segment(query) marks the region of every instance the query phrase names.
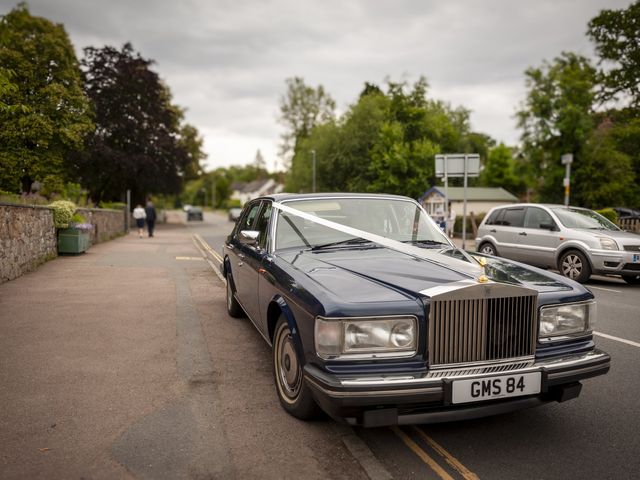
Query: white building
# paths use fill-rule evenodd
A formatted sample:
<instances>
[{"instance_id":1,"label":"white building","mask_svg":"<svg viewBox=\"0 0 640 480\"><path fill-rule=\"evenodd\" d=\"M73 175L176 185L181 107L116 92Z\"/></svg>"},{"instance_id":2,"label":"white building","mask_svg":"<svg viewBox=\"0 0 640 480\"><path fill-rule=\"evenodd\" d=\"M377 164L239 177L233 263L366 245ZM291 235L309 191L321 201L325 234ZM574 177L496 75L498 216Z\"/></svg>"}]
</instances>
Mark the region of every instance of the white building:
<instances>
[{"instance_id":1,"label":"white building","mask_svg":"<svg viewBox=\"0 0 640 480\"><path fill-rule=\"evenodd\" d=\"M247 183L236 183L232 184L232 188L231 199L239 200L242 205L255 198L266 195L283 192L284 186L272 179L265 179L263 180L257 180Z\"/></svg>"},{"instance_id":2,"label":"white building","mask_svg":"<svg viewBox=\"0 0 640 480\"><path fill-rule=\"evenodd\" d=\"M508 204L516 203L519 201L517 197L502 188L467 187L467 212L477 215L481 213L487 213L492 207ZM418 201L426 210L431 216L436 216L444 212L447 199L451 204L450 208L454 210L459 217L463 213L464 187L448 187L446 197L444 186L436 186L428 189Z\"/></svg>"}]
</instances>

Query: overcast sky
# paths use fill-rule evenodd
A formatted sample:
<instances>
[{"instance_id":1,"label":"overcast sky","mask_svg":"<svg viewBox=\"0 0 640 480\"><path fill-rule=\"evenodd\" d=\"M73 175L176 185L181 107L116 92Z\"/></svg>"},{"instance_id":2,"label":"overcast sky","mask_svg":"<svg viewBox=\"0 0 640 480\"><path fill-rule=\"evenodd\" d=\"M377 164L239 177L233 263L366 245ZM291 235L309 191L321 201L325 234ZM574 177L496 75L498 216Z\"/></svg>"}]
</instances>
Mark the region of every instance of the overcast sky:
<instances>
[{"instance_id":1,"label":"overcast sky","mask_svg":"<svg viewBox=\"0 0 640 480\"><path fill-rule=\"evenodd\" d=\"M625 8L631 0L442 0L374 0L279 0L273 1L207 0L29 0L31 13L64 24L78 53L86 46L121 45L128 41L145 57L156 60L155 69L169 86L177 104L187 109L187 121L196 126L204 137L208 168L252 163L259 148L271 169L281 162L276 155L283 127L277 122L279 101L288 77L300 76L311 86L322 84L337 102L339 113L356 100L366 81L382 84L385 78L413 80L425 74L431 87L430 96L471 109L472 128L509 144L516 144L519 135L513 116L525 94L523 70L568 50L591 56L594 50L585 35L587 21L604 8ZM18 2L0 0L4 14Z\"/></svg>"}]
</instances>

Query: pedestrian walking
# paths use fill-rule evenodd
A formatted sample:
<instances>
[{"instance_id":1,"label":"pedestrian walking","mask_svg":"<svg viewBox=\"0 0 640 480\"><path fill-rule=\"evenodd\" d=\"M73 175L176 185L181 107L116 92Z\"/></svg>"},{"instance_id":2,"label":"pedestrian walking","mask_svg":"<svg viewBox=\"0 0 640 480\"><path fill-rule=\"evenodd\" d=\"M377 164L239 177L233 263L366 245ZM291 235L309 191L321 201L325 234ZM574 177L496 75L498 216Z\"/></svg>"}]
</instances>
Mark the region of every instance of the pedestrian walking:
<instances>
[{"instance_id":1,"label":"pedestrian walking","mask_svg":"<svg viewBox=\"0 0 640 480\"><path fill-rule=\"evenodd\" d=\"M136 221L136 224L138 229L139 237L142 239L145 222L146 214L145 209L139 204L133 209L133 217Z\"/></svg>"},{"instance_id":2,"label":"pedestrian walking","mask_svg":"<svg viewBox=\"0 0 640 480\"><path fill-rule=\"evenodd\" d=\"M447 224L446 222L447 235L451 238L453 238L455 223L457 215L455 211L452 207L450 202L449 204L448 215Z\"/></svg>"},{"instance_id":3,"label":"pedestrian walking","mask_svg":"<svg viewBox=\"0 0 640 480\"><path fill-rule=\"evenodd\" d=\"M156 210L151 200L149 200L146 205L145 210L147 227L148 231L148 236L153 238L154 229L156 218Z\"/></svg>"}]
</instances>

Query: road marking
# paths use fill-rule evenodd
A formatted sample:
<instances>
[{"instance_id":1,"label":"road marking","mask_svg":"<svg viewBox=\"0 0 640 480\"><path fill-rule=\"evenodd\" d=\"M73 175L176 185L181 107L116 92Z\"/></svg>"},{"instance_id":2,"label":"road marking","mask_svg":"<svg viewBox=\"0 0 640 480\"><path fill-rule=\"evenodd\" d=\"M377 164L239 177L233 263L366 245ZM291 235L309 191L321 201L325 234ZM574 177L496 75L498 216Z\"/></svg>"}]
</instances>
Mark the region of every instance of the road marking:
<instances>
[{"instance_id":1,"label":"road marking","mask_svg":"<svg viewBox=\"0 0 640 480\"><path fill-rule=\"evenodd\" d=\"M207 262L219 279L226 285L226 280L222 274L217 266L208 258L206 253L200 245L194 235L192 240L197 249L201 252L202 256Z\"/></svg>"},{"instance_id":2,"label":"road marking","mask_svg":"<svg viewBox=\"0 0 640 480\"><path fill-rule=\"evenodd\" d=\"M445 449L422 430L414 426L413 428L421 438L423 438L429 445L432 448L455 470L462 475L465 480L479 480L479 477L474 473L469 470L458 460Z\"/></svg>"},{"instance_id":3,"label":"road marking","mask_svg":"<svg viewBox=\"0 0 640 480\"><path fill-rule=\"evenodd\" d=\"M220 254L219 254L212 248L209 245L199 234L194 234L194 238L200 243L202 247L214 257L218 262L222 263L224 261L223 260Z\"/></svg>"},{"instance_id":4,"label":"road marking","mask_svg":"<svg viewBox=\"0 0 640 480\"><path fill-rule=\"evenodd\" d=\"M205 259L201 257L196 257L180 256L176 256L175 259L178 260L198 261L201 261Z\"/></svg>"},{"instance_id":5,"label":"road marking","mask_svg":"<svg viewBox=\"0 0 640 480\"><path fill-rule=\"evenodd\" d=\"M593 334L601 337L616 341L623 343L640 348L640 343L614 336L594 331Z\"/></svg>"},{"instance_id":6,"label":"road marking","mask_svg":"<svg viewBox=\"0 0 640 480\"><path fill-rule=\"evenodd\" d=\"M600 287L593 286L591 285L587 285L588 288L592 288L594 289L606 291L616 293L622 293L621 291L617 290Z\"/></svg>"},{"instance_id":7,"label":"road marking","mask_svg":"<svg viewBox=\"0 0 640 480\"><path fill-rule=\"evenodd\" d=\"M443 480L454 480L440 465L405 433L394 425L391 429L409 448Z\"/></svg>"}]
</instances>

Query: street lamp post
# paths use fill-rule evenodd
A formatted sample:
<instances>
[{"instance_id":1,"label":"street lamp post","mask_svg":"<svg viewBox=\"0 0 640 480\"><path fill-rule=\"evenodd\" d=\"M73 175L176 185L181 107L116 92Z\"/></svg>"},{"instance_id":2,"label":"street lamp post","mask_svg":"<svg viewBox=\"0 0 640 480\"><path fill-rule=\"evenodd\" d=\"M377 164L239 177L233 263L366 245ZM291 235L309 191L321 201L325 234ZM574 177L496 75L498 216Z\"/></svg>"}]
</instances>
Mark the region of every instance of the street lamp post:
<instances>
[{"instance_id":1,"label":"street lamp post","mask_svg":"<svg viewBox=\"0 0 640 480\"><path fill-rule=\"evenodd\" d=\"M570 188L570 180L571 166L573 159L573 155L570 153L561 156L561 163L566 166L565 177L563 181L565 195L564 196L564 205L567 206L569 205Z\"/></svg>"},{"instance_id":2,"label":"street lamp post","mask_svg":"<svg viewBox=\"0 0 640 480\"><path fill-rule=\"evenodd\" d=\"M206 208L207 193L206 188L201 188L201 192L203 193L203 209Z\"/></svg>"},{"instance_id":3,"label":"street lamp post","mask_svg":"<svg viewBox=\"0 0 640 480\"><path fill-rule=\"evenodd\" d=\"M312 151L311 149L312 159L312 192L315 193L316 191L316 152L314 148Z\"/></svg>"}]
</instances>

